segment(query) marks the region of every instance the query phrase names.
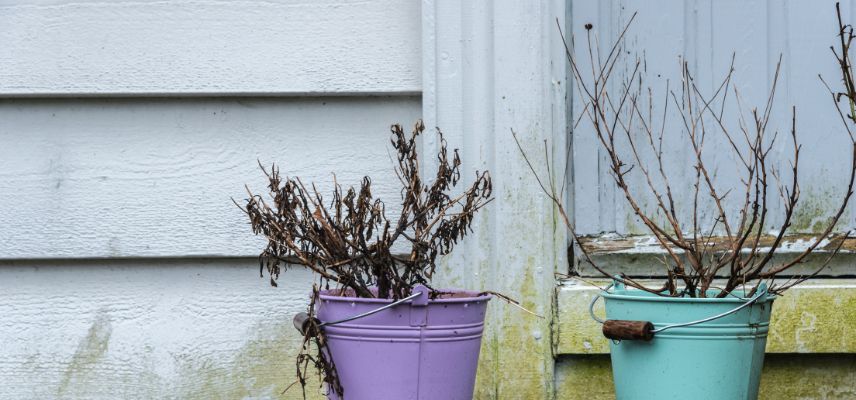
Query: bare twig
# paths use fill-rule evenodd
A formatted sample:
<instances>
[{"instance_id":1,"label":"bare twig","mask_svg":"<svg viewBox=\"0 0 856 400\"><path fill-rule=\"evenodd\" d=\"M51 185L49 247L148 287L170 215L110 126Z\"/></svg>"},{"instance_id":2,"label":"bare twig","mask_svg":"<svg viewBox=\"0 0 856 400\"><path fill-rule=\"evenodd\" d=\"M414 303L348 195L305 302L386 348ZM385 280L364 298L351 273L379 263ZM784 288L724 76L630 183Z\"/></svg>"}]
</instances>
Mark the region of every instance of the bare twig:
<instances>
[{"instance_id":1,"label":"bare twig","mask_svg":"<svg viewBox=\"0 0 856 400\"><path fill-rule=\"evenodd\" d=\"M726 296L750 283L756 289L762 281L769 281L771 293L778 293L818 274L841 249L841 243L817 270L782 284L773 284L774 279L802 262L833 234L851 199L856 178L856 138L850 125L856 123L856 89L849 54L854 35L852 26L844 24L839 10L839 48L832 50L839 65L844 89L838 92L829 89L852 145L849 176L839 203L832 216L808 247L787 261L771 266L791 224L800 198L799 171L801 147L797 137L796 108L792 109L790 121L791 152L789 177L786 184L771 156L778 134L767 130L773 117L774 102L782 60L780 55L765 103L762 108L736 114L737 133L726 116L726 101L731 91L739 110L744 109L740 92L732 85L735 55L725 76L709 96L703 93L685 61L681 65L681 86L678 93L666 88L659 134L655 130L652 89L643 87L645 59L621 61L628 53L624 44L632 17L607 53L597 51L598 41L590 26L586 27L588 66L581 66L560 29L577 94L581 100L580 115L571 128L572 135L585 118L606 157L610 176L632 210L666 254L667 278L662 288L647 288L624 274L619 279L633 287L669 296ZM664 143L678 154L685 150L692 154L695 184L690 187L692 198L689 220L680 214L663 156ZM562 203L564 186L557 192L550 169L546 180L538 174L518 140L518 147L542 190L553 203L577 243L580 239ZM711 151L719 155L724 150L732 154L740 172L738 185L728 185L720 182L708 164ZM781 203L783 214L771 243L761 241L771 224L771 204L777 197ZM682 140L664 140L667 120L675 114L688 148L679 149ZM594 262L586 247L581 245L582 258L603 276L614 278ZM727 147L705 145L713 134L720 134ZM714 280L724 274L727 281L724 286L709 294ZM714 214L708 224L702 221L701 207L710 208ZM735 208L726 199L731 192L739 192L739 206ZM641 191L631 184L631 171L637 171L634 180L645 183ZM714 232L724 231L723 242L714 247ZM617 84L614 71L623 71L624 79ZM776 190L779 195L768 198L768 190ZM674 104L673 113L669 114L669 103ZM842 99L847 99L843 107L837 107ZM684 290L675 290L680 282ZM617 67L621 62L627 69Z\"/></svg>"}]
</instances>

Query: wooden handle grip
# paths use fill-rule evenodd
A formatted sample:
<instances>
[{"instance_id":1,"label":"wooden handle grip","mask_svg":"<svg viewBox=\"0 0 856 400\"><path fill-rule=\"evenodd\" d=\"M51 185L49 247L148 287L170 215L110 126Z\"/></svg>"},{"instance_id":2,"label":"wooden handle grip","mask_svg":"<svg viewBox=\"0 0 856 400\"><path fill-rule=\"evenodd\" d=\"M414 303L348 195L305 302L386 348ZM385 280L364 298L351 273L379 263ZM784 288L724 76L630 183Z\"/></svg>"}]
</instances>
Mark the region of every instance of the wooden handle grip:
<instances>
[{"instance_id":1,"label":"wooden handle grip","mask_svg":"<svg viewBox=\"0 0 856 400\"><path fill-rule=\"evenodd\" d=\"M307 331L311 331L309 336L313 336L317 333L314 328L321 323L319 320L310 317L307 313L302 312L295 315L293 321L294 327L304 335L307 335ZM315 324L310 324L314 320Z\"/></svg>"},{"instance_id":2,"label":"wooden handle grip","mask_svg":"<svg viewBox=\"0 0 856 400\"><path fill-rule=\"evenodd\" d=\"M610 320L609 320L603 323L602 331L605 337L615 340L635 340L650 341L654 336L653 331L654 327L652 323L647 321Z\"/></svg>"}]
</instances>

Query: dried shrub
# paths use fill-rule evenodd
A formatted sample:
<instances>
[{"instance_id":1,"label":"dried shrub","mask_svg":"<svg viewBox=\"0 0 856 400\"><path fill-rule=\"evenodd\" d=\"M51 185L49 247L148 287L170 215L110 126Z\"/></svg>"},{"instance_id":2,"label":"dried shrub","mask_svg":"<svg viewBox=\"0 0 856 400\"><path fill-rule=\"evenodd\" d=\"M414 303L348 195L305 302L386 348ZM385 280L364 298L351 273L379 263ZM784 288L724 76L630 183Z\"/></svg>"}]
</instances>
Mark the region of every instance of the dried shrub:
<instances>
[{"instance_id":1,"label":"dried shrub","mask_svg":"<svg viewBox=\"0 0 856 400\"><path fill-rule=\"evenodd\" d=\"M461 179L461 162L457 150L448 151L446 142L438 129L440 147L437 157L437 170L425 176L420 169L417 140L424 130L424 125L419 121L408 136L399 124L391 127L391 144L396 154L394 171L401 184L400 213L396 219L387 216L385 202L373 196L371 178L364 177L359 187L343 188L336 180L328 202L313 183L307 186L298 178L283 177L274 164L269 170L260 165L268 180L268 197L258 195L247 189L249 196L241 207L248 216L254 233L267 238L267 245L259 256L261 275L266 270L274 287L281 273L292 265L302 265L312 270L318 279L309 308L309 316L314 317L314 306L321 287L366 298L400 299L410 295L414 286L421 284L432 290L431 297L439 295L430 285L439 256L449 254L460 239L469 234L475 213L491 201L491 180L488 171L476 172L473 182L462 191L455 190ZM320 372L329 389L341 394L342 388L337 379L322 330L314 326L308 329L303 344L303 350L298 357L298 382L305 388L308 369L314 368ZM395 249L407 249L397 253Z\"/></svg>"}]
</instances>

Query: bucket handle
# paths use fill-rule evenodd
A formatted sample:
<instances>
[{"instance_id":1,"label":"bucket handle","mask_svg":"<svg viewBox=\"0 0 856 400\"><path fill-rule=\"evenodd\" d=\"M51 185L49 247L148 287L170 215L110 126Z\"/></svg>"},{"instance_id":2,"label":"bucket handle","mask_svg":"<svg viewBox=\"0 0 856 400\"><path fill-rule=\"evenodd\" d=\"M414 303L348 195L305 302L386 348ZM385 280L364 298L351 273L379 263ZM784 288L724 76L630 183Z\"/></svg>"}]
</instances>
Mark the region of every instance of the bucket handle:
<instances>
[{"instance_id":1,"label":"bucket handle","mask_svg":"<svg viewBox=\"0 0 856 400\"><path fill-rule=\"evenodd\" d=\"M314 321L317 328L322 328L326 326L335 325L363 318L377 313L415 299L424 294L426 295L426 301L428 290L423 286L420 285L415 288L413 293L409 296L375 309L335 321L322 322L316 318L311 318ZM305 334L310 327L310 316L304 312L300 312L294 316L293 323L296 329L302 333Z\"/></svg>"},{"instance_id":2,"label":"bucket handle","mask_svg":"<svg viewBox=\"0 0 856 400\"><path fill-rule=\"evenodd\" d=\"M670 329L674 328L691 326L711 321L725 317L752 305L768 293L767 284L762 284L758 293L749 299L744 303L728 311L716 315L693 321L666 325L655 329L652 323L648 321L604 320L596 316L594 312L594 308L595 304L602 295L599 291L589 304L589 314L595 321L603 325L602 332L608 338L614 340L637 340L650 341L654 336L654 334ZM612 283L603 290L606 292L616 284Z\"/></svg>"}]
</instances>

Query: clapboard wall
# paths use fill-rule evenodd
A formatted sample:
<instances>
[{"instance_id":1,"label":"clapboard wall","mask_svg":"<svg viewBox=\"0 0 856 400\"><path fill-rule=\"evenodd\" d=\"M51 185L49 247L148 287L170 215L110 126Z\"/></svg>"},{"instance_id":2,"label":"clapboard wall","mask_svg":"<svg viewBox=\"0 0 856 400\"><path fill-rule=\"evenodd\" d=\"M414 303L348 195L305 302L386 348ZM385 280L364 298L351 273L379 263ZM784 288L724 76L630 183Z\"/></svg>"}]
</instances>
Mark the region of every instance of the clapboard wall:
<instances>
[{"instance_id":1,"label":"clapboard wall","mask_svg":"<svg viewBox=\"0 0 856 400\"><path fill-rule=\"evenodd\" d=\"M0 5L0 39L4 45L0 53L0 93L9 96L62 96L247 95L416 94L420 92L419 4L415 1L399 2L388 0L357 1L337 0L271 2L251 0L237 2L212 0L167 2L150 0L136 1L80 2L61 0L8 1Z\"/></svg>"},{"instance_id":2,"label":"clapboard wall","mask_svg":"<svg viewBox=\"0 0 856 400\"><path fill-rule=\"evenodd\" d=\"M502 291L545 318L539 318L497 301L490 304L475 398L611 398L604 343L573 339L597 331L580 322L579 303L592 293L554 279L568 268L566 233L548 199L541 194L509 131L516 130L527 153L551 157L554 168L535 167L558 183L566 166L567 131L579 114L556 24L580 39L591 22L604 47L634 11L641 11L630 37L631 48L648 55L647 74L652 87L674 78L684 58L704 85L714 83L732 52L737 51L737 84L754 105L769 88L772 64L781 52L784 60L776 113L796 103L803 140L808 208L801 219L805 233L825 217L828 184L838 179L841 136L816 75L835 76L827 48L834 36L832 2L816 6L794 1L523 1L394 0L258 1L145 1L81 2L46 0L37 2L11 1L0 4L0 245L0 399L301 398L298 391L281 392L292 382L296 337L288 319L305 305L310 273L294 269L274 289L259 277L255 257L261 245L230 198L244 198L243 184L260 191L265 184L256 162L279 162L284 173L329 185L333 175L345 185L371 174L378 196L397 198L388 147L388 125L396 121L408 125L424 114L427 126L442 126L451 145L461 148L466 168L492 170L496 200L481 214L471 239L445 261L440 284ZM616 195L590 131L583 128L571 135L569 202L582 233L638 234L639 226ZM766 381L768 397L847 398L852 394L852 355L796 355L770 358L783 379ZM796 302L788 321L801 340L820 331L814 321L851 321L846 307L827 307L830 313ZM841 302L852 297L852 281L833 281L804 296ZM813 385L790 379L805 362L825 380ZM612 259L656 266L631 249ZM676 185L688 183L678 157ZM803 341L794 352L813 352L812 343ZM436 138L428 138L422 149L436 149ZM845 261L836 270L853 275ZM711 161L727 168L727 158ZM852 324L832 328L846 333Z\"/></svg>"},{"instance_id":3,"label":"clapboard wall","mask_svg":"<svg viewBox=\"0 0 856 400\"><path fill-rule=\"evenodd\" d=\"M364 174L373 176L374 194L393 200L398 198L388 145L390 123L412 124L421 114L421 67L420 4L416 1L136 1L90 2L53 0L36 2L12 1L0 5L0 194L0 399L298 398L299 391L280 392L293 381L293 359L298 343L288 320L305 306L311 275L292 270L277 289L259 277L256 257L263 243L251 235L246 218L231 200L246 198L245 185L262 192L266 185L257 163L279 163L282 173L317 182L322 190L330 187L334 172L339 183L356 185Z\"/></svg>"}]
</instances>

